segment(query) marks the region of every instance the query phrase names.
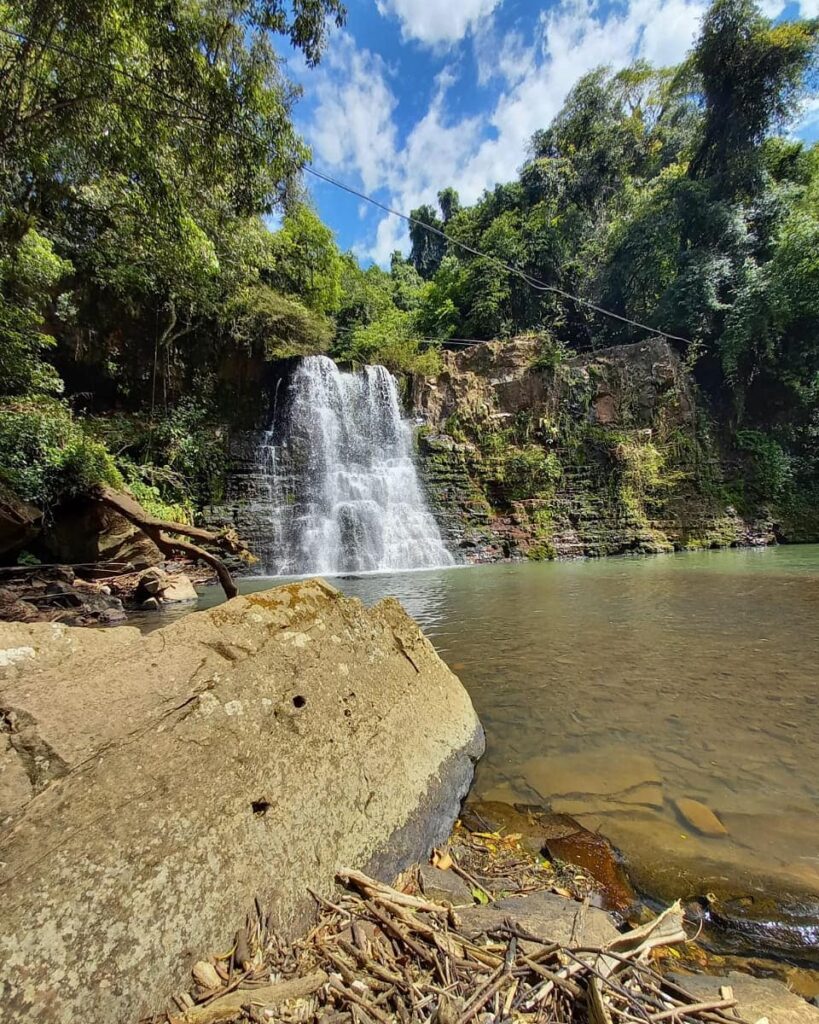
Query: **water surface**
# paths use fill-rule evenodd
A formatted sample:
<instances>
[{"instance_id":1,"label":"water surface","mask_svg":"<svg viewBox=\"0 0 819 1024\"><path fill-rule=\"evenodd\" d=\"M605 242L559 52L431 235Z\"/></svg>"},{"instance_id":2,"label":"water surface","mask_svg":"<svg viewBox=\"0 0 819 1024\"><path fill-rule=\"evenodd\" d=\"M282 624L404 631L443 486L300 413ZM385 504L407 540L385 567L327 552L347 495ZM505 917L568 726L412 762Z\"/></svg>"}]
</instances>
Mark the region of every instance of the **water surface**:
<instances>
[{"instance_id":1,"label":"water surface","mask_svg":"<svg viewBox=\"0 0 819 1024\"><path fill-rule=\"evenodd\" d=\"M626 559L489 566L333 579L334 584L370 604L388 594L399 597L467 687L487 732L487 754L478 766L474 789L489 799L549 803L608 835L624 852L640 885L662 897L700 892L819 893L819 545ZM677 814L675 798L694 798L711 808L729 829L726 838L702 837ZM281 581L243 580L245 592Z\"/></svg>"}]
</instances>

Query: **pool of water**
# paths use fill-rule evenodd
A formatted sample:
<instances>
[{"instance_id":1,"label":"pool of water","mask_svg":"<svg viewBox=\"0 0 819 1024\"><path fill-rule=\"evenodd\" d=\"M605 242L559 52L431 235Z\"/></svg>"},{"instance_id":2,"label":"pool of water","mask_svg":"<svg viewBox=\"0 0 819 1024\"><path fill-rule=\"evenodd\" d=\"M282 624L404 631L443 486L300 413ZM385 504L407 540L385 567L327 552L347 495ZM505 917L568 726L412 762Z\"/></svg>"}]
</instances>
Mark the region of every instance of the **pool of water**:
<instances>
[{"instance_id":1,"label":"pool of water","mask_svg":"<svg viewBox=\"0 0 819 1024\"><path fill-rule=\"evenodd\" d=\"M643 558L488 566L334 579L332 583L369 604L388 594L398 596L467 687L487 732L487 752L477 769L474 792L485 799L545 803L604 833L622 850L638 886L661 899L708 893L769 895L774 902L819 892L819 546L795 546ZM716 814L728 832L718 837L703 836L680 814L676 800L693 798ZM275 585L279 580L243 580L243 591Z\"/></svg>"}]
</instances>

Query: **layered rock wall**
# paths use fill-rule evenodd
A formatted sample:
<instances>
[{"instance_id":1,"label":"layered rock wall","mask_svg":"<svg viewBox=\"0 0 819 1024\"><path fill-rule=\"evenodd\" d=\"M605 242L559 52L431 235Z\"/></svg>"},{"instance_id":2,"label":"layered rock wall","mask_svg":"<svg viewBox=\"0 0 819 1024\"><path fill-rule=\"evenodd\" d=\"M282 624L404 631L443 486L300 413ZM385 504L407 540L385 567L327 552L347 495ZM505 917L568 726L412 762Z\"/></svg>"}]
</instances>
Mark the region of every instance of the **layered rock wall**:
<instances>
[{"instance_id":1,"label":"layered rock wall","mask_svg":"<svg viewBox=\"0 0 819 1024\"><path fill-rule=\"evenodd\" d=\"M435 377L414 380L411 403L426 425L419 432L419 460L434 507L451 549L460 551L465 561L488 561L504 558L542 558L658 551L774 541L773 523L763 515L747 522L736 513L725 490L725 472L695 387L676 353L661 338L572 357L547 349L540 338L521 338L443 354L443 370Z\"/></svg>"}]
</instances>

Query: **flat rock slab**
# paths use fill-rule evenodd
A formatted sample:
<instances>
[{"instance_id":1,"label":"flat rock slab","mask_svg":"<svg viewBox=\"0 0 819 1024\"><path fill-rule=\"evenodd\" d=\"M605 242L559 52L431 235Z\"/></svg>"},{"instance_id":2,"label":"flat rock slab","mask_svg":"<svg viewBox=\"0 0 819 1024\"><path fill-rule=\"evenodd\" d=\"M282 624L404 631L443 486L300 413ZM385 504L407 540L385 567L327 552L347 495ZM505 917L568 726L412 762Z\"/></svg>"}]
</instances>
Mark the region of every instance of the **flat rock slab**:
<instances>
[{"instance_id":1,"label":"flat rock slab","mask_svg":"<svg viewBox=\"0 0 819 1024\"><path fill-rule=\"evenodd\" d=\"M419 879L423 893L431 901L448 903L454 906L472 906L474 902L470 886L452 870L442 870L431 865L422 865L419 870Z\"/></svg>"},{"instance_id":2,"label":"flat rock slab","mask_svg":"<svg viewBox=\"0 0 819 1024\"><path fill-rule=\"evenodd\" d=\"M772 979L764 979L736 972L731 972L724 976L672 974L671 979L694 996L703 1000L718 997L721 986L730 986L739 1004L738 1009L743 1020L754 1022L766 1017L771 1024L819 1024L819 1009L789 990L783 983Z\"/></svg>"},{"instance_id":3,"label":"flat rock slab","mask_svg":"<svg viewBox=\"0 0 819 1024\"><path fill-rule=\"evenodd\" d=\"M698 800L686 797L681 797L674 800L675 809L685 823L703 835L716 838L728 835L728 831L720 820L710 808Z\"/></svg>"},{"instance_id":4,"label":"flat rock slab","mask_svg":"<svg viewBox=\"0 0 819 1024\"><path fill-rule=\"evenodd\" d=\"M386 877L426 854L448 834L483 747L483 734L467 693L397 602L387 599L369 610L317 579L239 598L206 612L194 613L144 637L128 626L107 631L40 624L0 624L0 761L4 810L0 824L0 1001L3 1024L133 1021L166 1005L196 961L228 945L257 896L281 933L293 936L309 921L313 906L306 889L329 895L337 869L348 866Z\"/></svg>"},{"instance_id":5,"label":"flat rock slab","mask_svg":"<svg viewBox=\"0 0 819 1024\"><path fill-rule=\"evenodd\" d=\"M510 920L543 942L555 942L565 945L601 946L619 934L609 914L594 908L585 908L580 904L551 893L535 893L519 897L508 897L483 906L475 906L457 911L464 933L473 939L500 927ZM523 947L533 951L542 947L523 939Z\"/></svg>"},{"instance_id":6,"label":"flat rock slab","mask_svg":"<svg viewBox=\"0 0 819 1024\"><path fill-rule=\"evenodd\" d=\"M623 746L613 746L593 751L545 756L532 758L523 765L522 773L526 781L545 799L558 796L568 797L588 794L598 796L614 796L651 784L662 784L662 777L652 759Z\"/></svg>"}]
</instances>

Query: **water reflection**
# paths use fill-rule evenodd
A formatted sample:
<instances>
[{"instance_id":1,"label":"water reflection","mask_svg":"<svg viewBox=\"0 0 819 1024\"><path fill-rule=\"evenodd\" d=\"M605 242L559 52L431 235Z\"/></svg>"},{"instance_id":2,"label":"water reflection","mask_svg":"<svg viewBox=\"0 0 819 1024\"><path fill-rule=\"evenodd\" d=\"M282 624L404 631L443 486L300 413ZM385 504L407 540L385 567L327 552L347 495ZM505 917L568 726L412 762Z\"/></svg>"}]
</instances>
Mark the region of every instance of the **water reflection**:
<instances>
[{"instance_id":1,"label":"water reflection","mask_svg":"<svg viewBox=\"0 0 819 1024\"><path fill-rule=\"evenodd\" d=\"M649 889L677 894L681 889L775 887L819 892L819 753L817 669L819 665L819 545L592 562L506 565L333 579L334 584L370 604L388 594L400 598L468 688L487 731L487 754L478 767L475 790L491 798L551 801L607 835L625 851L638 877ZM714 810L728 827L728 838L705 838L680 817L673 800L689 796ZM660 786L638 789L632 767L648 763ZM561 761L588 767L573 789L559 768ZM273 581L251 580L242 589L260 589ZM618 791L613 781L619 774L629 785Z\"/></svg>"}]
</instances>

